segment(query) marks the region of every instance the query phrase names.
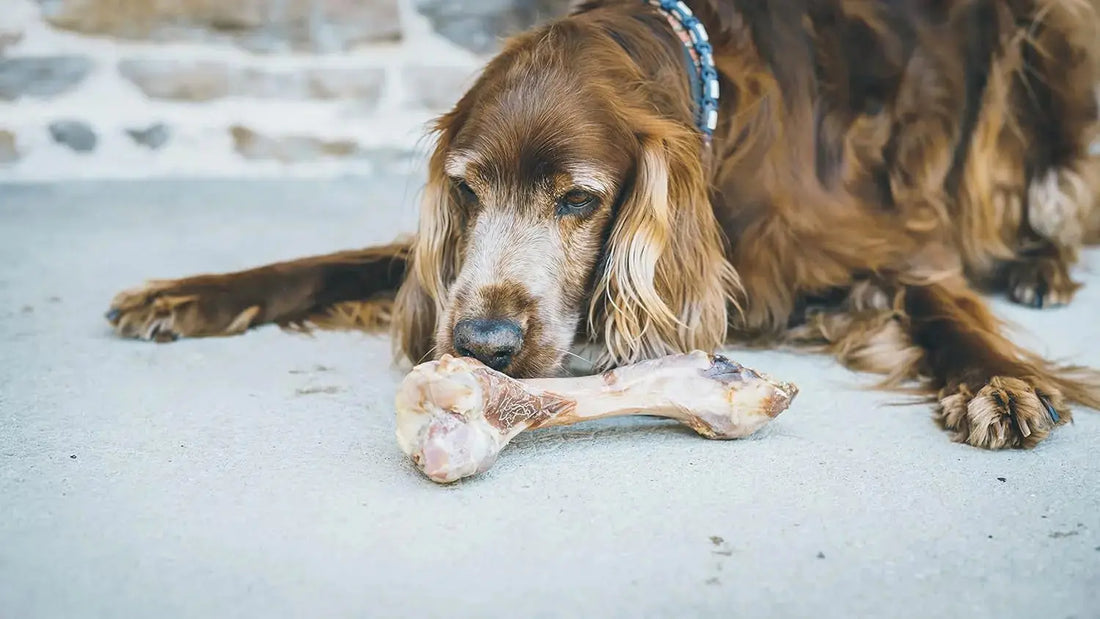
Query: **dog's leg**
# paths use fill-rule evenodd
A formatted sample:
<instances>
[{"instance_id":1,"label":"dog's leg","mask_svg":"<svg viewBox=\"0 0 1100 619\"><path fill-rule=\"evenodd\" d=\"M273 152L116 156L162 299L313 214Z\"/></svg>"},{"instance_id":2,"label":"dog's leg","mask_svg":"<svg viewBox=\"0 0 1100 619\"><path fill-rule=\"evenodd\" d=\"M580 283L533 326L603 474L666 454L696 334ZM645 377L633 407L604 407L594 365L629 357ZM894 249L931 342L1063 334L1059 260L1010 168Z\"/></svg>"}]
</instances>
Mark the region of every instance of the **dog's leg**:
<instances>
[{"instance_id":1,"label":"dog's leg","mask_svg":"<svg viewBox=\"0 0 1100 619\"><path fill-rule=\"evenodd\" d=\"M1100 379L1096 373L1086 370L1058 367L1014 345L1000 333L997 321L981 298L959 279L926 285L910 286L905 289L904 306L911 340L923 350L921 373L929 379L931 388L938 390L937 421L958 441L989 449L1034 447L1057 426L1070 422L1071 416L1066 402L1072 401L1096 408L1100 403Z\"/></svg>"},{"instance_id":2,"label":"dog's leg","mask_svg":"<svg viewBox=\"0 0 1100 619\"><path fill-rule=\"evenodd\" d=\"M1070 277L1070 269L1078 260L1080 247L1098 233L1100 214L1100 158L1090 157L1086 152L1066 164L1051 167L1030 180L1027 196L1027 220L1017 233L1020 238L1016 258L1005 265L1005 282L1009 299L1022 305L1038 308L1056 307L1068 304L1081 286Z\"/></svg>"},{"instance_id":3,"label":"dog's leg","mask_svg":"<svg viewBox=\"0 0 1100 619\"><path fill-rule=\"evenodd\" d=\"M116 295L106 316L118 335L159 342L171 341L181 337L195 337L236 335L256 326L273 323L286 327L301 327L378 329L386 325L395 293L404 276L409 243L395 243L391 245L305 258L227 274L201 275L173 280L157 280Z\"/></svg>"},{"instance_id":4,"label":"dog's leg","mask_svg":"<svg viewBox=\"0 0 1100 619\"><path fill-rule=\"evenodd\" d=\"M1004 337L982 298L967 288L962 279L918 287L866 281L856 284L840 302L809 308L804 322L787 331L786 342L832 354L851 369L884 375L883 387L901 387L915 379L936 398L936 421L958 441L989 449L1034 447L1055 427L1071 420L1068 400L1096 407L1100 404L1100 376L1087 370L1057 367L1017 347Z\"/></svg>"},{"instance_id":5,"label":"dog's leg","mask_svg":"<svg viewBox=\"0 0 1100 619\"><path fill-rule=\"evenodd\" d=\"M1019 230L1021 252L1018 259L1007 265L1009 299L1032 307L1047 307L1068 302L1078 287L1068 276L1069 267L1077 261L1079 247L1097 234L1100 221L1100 157L1090 151L1100 134L1096 85L1100 78L1100 18L1093 7L1078 3L1048 3L1031 17L1034 21L1022 43L1023 60L1029 70L1017 72L1013 85L1015 106L1018 111L1020 133L1028 143L1025 158L1029 178L1026 195L1026 217Z\"/></svg>"},{"instance_id":6,"label":"dog's leg","mask_svg":"<svg viewBox=\"0 0 1100 619\"><path fill-rule=\"evenodd\" d=\"M952 165L952 154L961 129L957 120L963 113L964 100L959 94L961 77L950 70L950 62L925 50L914 55L907 70L913 77L905 79L894 103L894 127L891 138L884 147L885 162L889 171L890 194L895 204L904 214L910 229L927 231L935 228L948 218L945 188Z\"/></svg>"},{"instance_id":7,"label":"dog's leg","mask_svg":"<svg viewBox=\"0 0 1100 619\"><path fill-rule=\"evenodd\" d=\"M790 329L785 336L785 343L834 355L843 364L853 370L885 375L882 386L895 386L917 377L923 355L922 349L914 344L910 337L902 304L902 287L874 281L863 281L854 285L839 303L811 304L807 307L804 320Z\"/></svg>"}]
</instances>

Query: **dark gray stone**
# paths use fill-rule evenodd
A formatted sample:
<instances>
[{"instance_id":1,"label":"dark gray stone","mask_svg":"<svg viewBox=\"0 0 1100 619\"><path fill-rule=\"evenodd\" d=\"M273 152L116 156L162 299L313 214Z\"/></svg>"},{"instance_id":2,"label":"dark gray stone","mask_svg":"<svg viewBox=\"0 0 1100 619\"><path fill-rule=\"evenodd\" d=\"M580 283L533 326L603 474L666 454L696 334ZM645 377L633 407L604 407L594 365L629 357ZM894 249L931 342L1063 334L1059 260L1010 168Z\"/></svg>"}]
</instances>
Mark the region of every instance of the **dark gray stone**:
<instances>
[{"instance_id":1,"label":"dark gray stone","mask_svg":"<svg viewBox=\"0 0 1100 619\"><path fill-rule=\"evenodd\" d=\"M157 123L142 129L127 129L126 132L135 143L153 150L157 150L167 143L171 135L170 129L162 123Z\"/></svg>"},{"instance_id":2,"label":"dark gray stone","mask_svg":"<svg viewBox=\"0 0 1100 619\"><path fill-rule=\"evenodd\" d=\"M153 41L229 41L256 52L304 51L325 53L345 51L362 44L398 40L401 35L398 0L177 0L153 2L149 0L39 0L45 19L54 26L83 33Z\"/></svg>"},{"instance_id":3,"label":"dark gray stone","mask_svg":"<svg viewBox=\"0 0 1100 619\"><path fill-rule=\"evenodd\" d=\"M41 56L0 58L0 99L15 100L25 96L43 98L59 95L72 90L86 78L93 65L87 57L65 55L63 56Z\"/></svg>"},{"instance_id":4,"label":"dark gray stone","mask_svg":"<svg viewBox=\"0 0 1100 619\"><path fill-rule=\"evenodd\" d=\"M487 54L497 50L501 39L522 31L537 23L566 14L572 0L416 0L417 10L428 18L435 30L449 40L478 54Z\"/></svg>"},{"instance_id":5,"label":"dark gray stone","mask_svg":"<svg viewBox=\"0 0 1100 619\"><path fill-rule=\"evenodd\" d=\"M80 153L90 152L95 149L99 138L86 122L75 120L63 120L54 122L49 125L49 131L54 141L68 147L74 151Z\"/></svg>"}]
</instances>

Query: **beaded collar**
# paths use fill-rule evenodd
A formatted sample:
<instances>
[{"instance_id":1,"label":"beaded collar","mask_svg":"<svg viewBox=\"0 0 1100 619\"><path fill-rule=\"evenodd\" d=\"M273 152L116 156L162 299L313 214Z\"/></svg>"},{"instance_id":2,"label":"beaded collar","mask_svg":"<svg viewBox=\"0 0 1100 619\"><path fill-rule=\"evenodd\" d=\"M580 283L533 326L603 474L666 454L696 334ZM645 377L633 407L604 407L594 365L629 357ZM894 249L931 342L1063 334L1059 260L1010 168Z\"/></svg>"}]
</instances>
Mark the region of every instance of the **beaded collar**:
<instances>
[{"instance_id":1,"label":"beaded collar","mask_svg":"<svg viewBox=\"0 0 1100 619\"><path fill-rule=\"evenodd\" d=\"M696 105L696 125L703 134L708 145L717 126L719 91L718 76L708 35L703 25L682 0L642 0L656 8L666 17L675 33L682 41L691 89Z\"/></svg>"}]
</instances>

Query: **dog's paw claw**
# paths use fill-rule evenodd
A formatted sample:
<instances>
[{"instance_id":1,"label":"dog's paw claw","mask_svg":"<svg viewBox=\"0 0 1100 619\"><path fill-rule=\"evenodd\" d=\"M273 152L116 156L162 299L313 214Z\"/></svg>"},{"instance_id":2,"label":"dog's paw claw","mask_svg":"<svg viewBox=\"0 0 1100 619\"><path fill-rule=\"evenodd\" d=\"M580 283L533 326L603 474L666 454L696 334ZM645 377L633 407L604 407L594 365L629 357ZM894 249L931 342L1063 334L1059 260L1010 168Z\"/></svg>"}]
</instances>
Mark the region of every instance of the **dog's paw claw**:
<instances>
[{"instance_id":1,"label":"dog's paw claw","mask_svg":"<svg viewBox=\"0 0 1100 619\"><path fill-rule=\"evenodd\" d=\"M1050 398L1045 394L1039 393L1039 398L1049 414L1052 420L1056 425L1060 423L1061 417L1051 402Z\"/></svg>"}]
</instances>

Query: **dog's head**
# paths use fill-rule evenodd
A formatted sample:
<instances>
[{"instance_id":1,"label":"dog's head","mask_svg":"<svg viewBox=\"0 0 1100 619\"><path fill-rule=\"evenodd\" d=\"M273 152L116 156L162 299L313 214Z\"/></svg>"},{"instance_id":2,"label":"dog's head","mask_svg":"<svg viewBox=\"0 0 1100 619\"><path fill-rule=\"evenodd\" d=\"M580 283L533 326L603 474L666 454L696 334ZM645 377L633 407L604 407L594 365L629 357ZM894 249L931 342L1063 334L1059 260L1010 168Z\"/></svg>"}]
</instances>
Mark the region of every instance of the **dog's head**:
<instances>
[{"instance_id":1,"label":"dog's head","mask_svg":"<svg viewBox=\"0 0 1100 619\"><path fill-rule=\"evenodd\" d=\"M429 165L429 176L406 280L396 298L395 327L398 344L413 363L446 353L471 356L516 377L553 376L580 334L603 345L602 367L678 351L718 346L726 335L728 298L737 280L724 256L722 238L709 203L699 136L692 123L690 100L676 49L654 43L651 27L637 23L612 26L597 15L571 17L512 41L488 66L473 87L437 125L438 140ZM631 39L640 40L629 55Z\"/></svg>"}]
</instances>

